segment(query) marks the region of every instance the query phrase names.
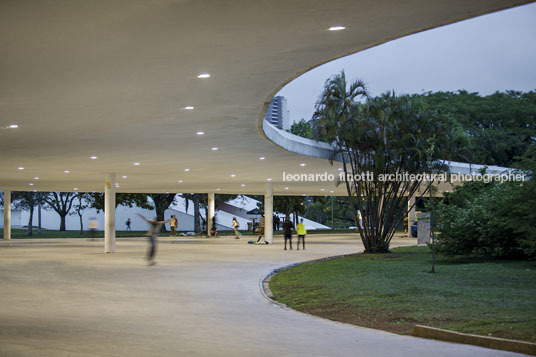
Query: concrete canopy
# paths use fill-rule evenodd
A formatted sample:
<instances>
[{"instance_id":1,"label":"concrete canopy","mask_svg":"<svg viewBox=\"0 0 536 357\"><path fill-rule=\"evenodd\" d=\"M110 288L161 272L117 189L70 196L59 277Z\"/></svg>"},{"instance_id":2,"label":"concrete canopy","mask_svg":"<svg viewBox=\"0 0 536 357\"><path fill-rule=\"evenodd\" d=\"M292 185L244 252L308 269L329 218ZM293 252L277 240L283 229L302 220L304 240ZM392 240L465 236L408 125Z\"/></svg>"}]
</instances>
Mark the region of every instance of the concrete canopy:
<instances>
[{"instance_id":1,"label":"concrete canopy","mask_svg":"<svg viewBox=\"0 0 536 357\"><path fill-rule=\"evenodd\" d=\"M338 173L325 159L312 158L283 150L267 140L262 131L263 113L272 96L286 83L305 71L325 62L402 36L531 1L496 0L474 1L458 0L358 1L354 0L262 1L115 0L97 1L63 0L35 1L0 1L0 136L0 188L15 190L64 191L102 191L104 174L116 172L119 192L195 192L262 193L269 177L274 185L274 194L329 194L330 189L341 195L345 189L326 182L283 183L282 173ZM329 26L346 25L346 31L328 31ZM208 79L196 78L200 73L211 73ZM17 123L18 129L3 129Z\"/></svg>"}]
</instances>

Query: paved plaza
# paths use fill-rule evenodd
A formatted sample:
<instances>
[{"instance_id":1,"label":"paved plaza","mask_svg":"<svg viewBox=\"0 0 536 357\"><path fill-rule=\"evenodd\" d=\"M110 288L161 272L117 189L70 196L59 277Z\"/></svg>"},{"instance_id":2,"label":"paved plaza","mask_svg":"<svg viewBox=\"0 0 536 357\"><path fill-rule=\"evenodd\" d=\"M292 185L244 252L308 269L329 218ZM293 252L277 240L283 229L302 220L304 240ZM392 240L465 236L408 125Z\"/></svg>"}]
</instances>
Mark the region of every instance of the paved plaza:
<instances>
[{"instance_id":1,"label":"paved plaza","mask_svg":"<svg viewBox=\"0 0 536 357\"><path fill-rule=\"evenodd\" d=\"M102 242L89 242L85 240L51 240L36 242L17 240L0 244L0 356L325 356L510 356L515 354L476 347L415 338L329 321L281 307L264 298L259 282L274 269L291 263L363 250L358 238L348 235L308 236L306 251L283 251L281 237L275 237L274 245L260 246L246 244L247 239L235 240L230 237L206 239L161 239L155 266L146 266L144 258L147 243L142 239L118 240L116 254L102 254ZM416 240L406 238L393 240L393 246L414 245Z\"/></svg>"}]
</instances>

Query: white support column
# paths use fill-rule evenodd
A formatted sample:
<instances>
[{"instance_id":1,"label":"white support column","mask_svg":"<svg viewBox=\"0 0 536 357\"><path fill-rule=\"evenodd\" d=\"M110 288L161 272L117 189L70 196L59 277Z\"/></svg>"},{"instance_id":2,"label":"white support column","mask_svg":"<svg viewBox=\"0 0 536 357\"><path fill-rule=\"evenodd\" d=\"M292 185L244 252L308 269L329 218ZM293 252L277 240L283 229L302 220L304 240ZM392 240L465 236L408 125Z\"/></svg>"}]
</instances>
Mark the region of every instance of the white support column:
<instances>
[{"instance_id":1,"label":"white support column","mask_svg":"<svg viewBox=\"0 0 536 357\"><path fill-rule=\"evenodd\" d=\"M4 190L4 240L10 240L11 238L11 191L9 190Z\"/></svg>"},{"instance_id":2,"label":"white support column","mask_svg":"<svg viewBox=\"0 0 536 357\"><path fill-rule=\"evenodd\" d=\"M105 222L104 233L105 253L111 253L115 252L115 242L116 238L115 225L115 210L116 206L115 187L115 174L107 174L105 178L104 198L105 202Z\"/></svg>"},{"instance_id":3,"label":"white support column","mask_svg":"<svg viewBox=\"0 0 536 357\"><path fill-rule=\"evenodd\" d=\"M410 232L411 226L415 221L416 208L415 205L415 198L414 196L408 199L408 232Z\"/></svg>"},{"instance_id":4,"label":"white support column","mask_svg":"<svg viewBox=\"0 0 536 357\"><path fill-rule=\"evenodd\" d=\"M264 203L265 226L264 231L265 239L268 243L273 244L273 187L272 183L266 183Z\"/></svg>"},{"instance_id":5,"label":"white support column","mask_svg":"<svg viewBox=\"0 0 536 357\"><path fill-rule=\"evenodd\" d=\"M207 231L207 235L211 237L211 230L214 222L215 202L215 197L214 192L209 192L208 195L208 214Z\"/></svg>"}]
</instances>

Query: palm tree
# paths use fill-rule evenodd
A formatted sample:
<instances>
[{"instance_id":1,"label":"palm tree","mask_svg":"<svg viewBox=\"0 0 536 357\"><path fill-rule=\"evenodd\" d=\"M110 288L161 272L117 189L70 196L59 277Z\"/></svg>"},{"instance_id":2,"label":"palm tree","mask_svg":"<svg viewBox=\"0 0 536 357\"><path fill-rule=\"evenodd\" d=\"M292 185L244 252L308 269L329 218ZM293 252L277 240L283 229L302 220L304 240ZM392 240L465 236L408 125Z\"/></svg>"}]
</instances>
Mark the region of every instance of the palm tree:
<instances>
[{"instance_id":1,"label":"palm tree","mask_svg":"<svg viewBox=\"0 0 536 357\"><path fill-rule=\"evenodd\" d=\"M370 98L362 81L357 81L348 85L343 72L327 80L322 94L316 104L316 109L313 119L314 131L318 138L328 139L334 148L331 163L337 157L343 162L344 178L350 177L354 178L358 174L368 174L364 180L344 180L340 183L345 184L354 216L355 224L358 228L366 252L387 252L398 223L407 210L405 197L415 196L424 178L412 179L403 175L430 173L432 165L437 166L439 158L448 159L451 146L453 131L448 129L445 121L416 100L408 96L397 97L391 92L375 98ZM428 156L430 141L432 137L436 149L432 158ZM363 227L359 224L358 211L362 213ZM436 172L446 169L440 161Z\"/></svg>"}]
</instances>

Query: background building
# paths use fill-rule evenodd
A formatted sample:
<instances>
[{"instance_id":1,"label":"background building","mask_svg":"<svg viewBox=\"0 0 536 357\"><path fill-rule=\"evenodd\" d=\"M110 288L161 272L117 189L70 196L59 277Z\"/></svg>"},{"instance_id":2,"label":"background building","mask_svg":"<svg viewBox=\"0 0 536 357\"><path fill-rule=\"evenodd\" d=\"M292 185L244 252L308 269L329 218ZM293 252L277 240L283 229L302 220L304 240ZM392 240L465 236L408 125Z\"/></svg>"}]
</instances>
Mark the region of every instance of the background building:
<instances>
[{"instance_id":1,"label":"background building","mask_svg":"<svg viewBox=\"0 0 536 357\"><path fill-rule=\"evenodd\" d=\"M271 101L265 114L264 119L268 121L272 125L282 128L284 130L289 130L291 125L290 120L290 116L289 111L287 108L287 101L285 97L281 96L275 96Z\"/></svg>"}]
</instances>

